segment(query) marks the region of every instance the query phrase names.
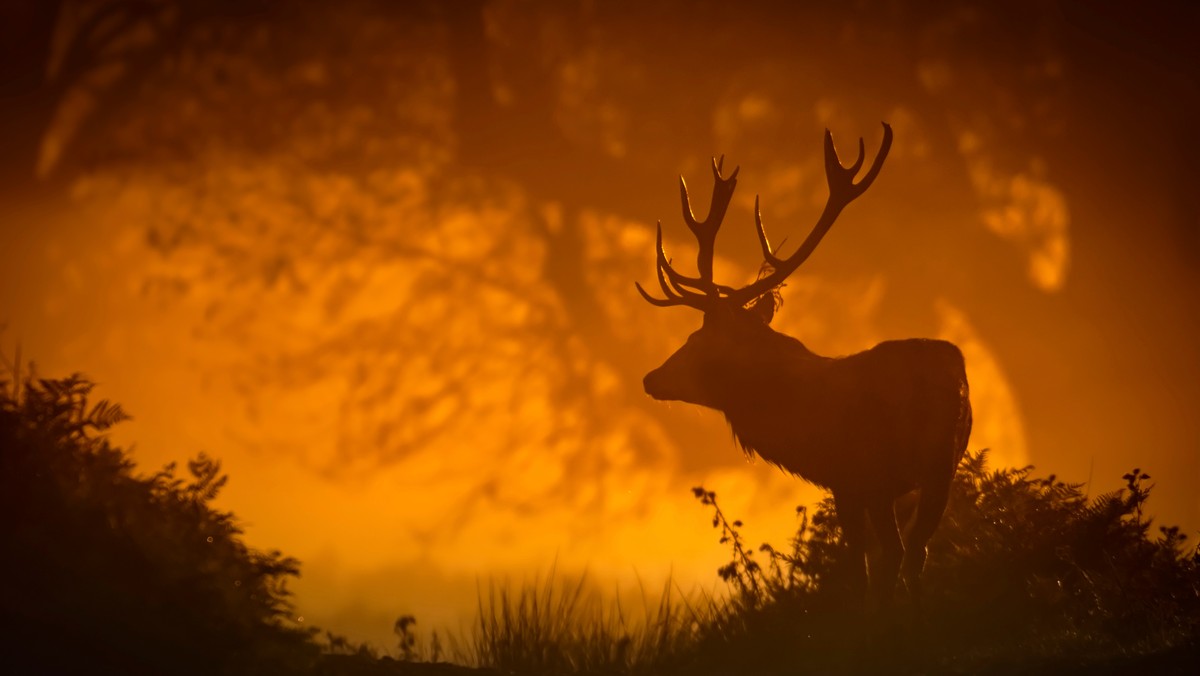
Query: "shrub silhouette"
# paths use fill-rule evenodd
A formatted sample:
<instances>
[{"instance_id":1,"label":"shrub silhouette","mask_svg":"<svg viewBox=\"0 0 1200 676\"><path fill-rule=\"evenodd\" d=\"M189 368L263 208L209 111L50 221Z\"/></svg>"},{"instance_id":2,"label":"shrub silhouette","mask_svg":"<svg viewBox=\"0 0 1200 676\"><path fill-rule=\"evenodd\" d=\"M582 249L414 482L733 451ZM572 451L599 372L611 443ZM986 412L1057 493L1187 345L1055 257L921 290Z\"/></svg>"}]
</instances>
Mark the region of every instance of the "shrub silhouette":
<instances>
[{"instance_id":1,"label":"shrub silhouette","mask_svg":"<svg viewBox=\"0 0 1200 676\"><path fill-rule=\"evenodd\" d=\"M195 674L291 673L309 669L317 651L309 633L288 626L287 580L298 573L298 562L277 552L263 553L247 548L231 514L213 509L212 502L225 482L218 462L202 454L187 464L188 478L179 478L173 465L149 477L136 476L126 452L112 446L102 433L128 417L119 406L103 401L89 407L90 382L78 375L63 379L0 383L0 474L5 484L0 496L0 536L5 553L0 564L0 594L3 598L4 660L38 673L154 673Z\"/></svg>"},{"instance_id":2,"label":"shrub silhouette","mask_svg":"<svg viewBox=\"0 0 1200 676\"><path fill-rule=\"evenodd\" d=\"M1154 527L1142 510L1150 494L1149 475L1138 469L1124 475L1125 488L1090 499L1082 491L1082 485L1064 483L1055 477L1033 478L1029 467L987 473L983 454L968 458L956 487L955 506L937 543L930 577L939 582L943 610L967 624L985 625L988 631L1019 638L1084 637L1092 650L1101 647L1148 650L1194 641L1200 636L1200 550L1186 548L1186 538L1177 527ZM974 609L984 610L988 621L981 622Z\"/></svg>"},{"instance_id":3,"label":"shrub silhouette","mask_svg":"<svg viewBox=\"0 0 1200 676\"><path fill-rule=\"evenodd\" d=\"M1155 527L1142 509L1150 495L1149 475L1137 469L1125 475L1125 488L1089 499L1081 485L1032 476L1033 467L988 471L985 452L965 456L954 483L948 511L930 546L923 611L873 619L845 610L852 588L846 575L848 550L843 545L832 499L826 498L811 515L799 507L800 527L786 551L764 543L756 553L745 546L740 521L729 521L720 510L714 493L697 486L695 496L714 510L713 526L721 531L721 542L731 546L731 560L717 572L731 584L732 597L726 611L716 618L698 649L697 663L720 672L735 660L739 669L769 673L785 664L820 673L851 673L885 667L893 673L964 673L987 668L994 674L1012 670L1042 673L1156 659L1154 669L1169 670L1182 660L1195 660L1200 654L1200 549L1190 548L1177 527Z\"/></svg>"}]
</instances>

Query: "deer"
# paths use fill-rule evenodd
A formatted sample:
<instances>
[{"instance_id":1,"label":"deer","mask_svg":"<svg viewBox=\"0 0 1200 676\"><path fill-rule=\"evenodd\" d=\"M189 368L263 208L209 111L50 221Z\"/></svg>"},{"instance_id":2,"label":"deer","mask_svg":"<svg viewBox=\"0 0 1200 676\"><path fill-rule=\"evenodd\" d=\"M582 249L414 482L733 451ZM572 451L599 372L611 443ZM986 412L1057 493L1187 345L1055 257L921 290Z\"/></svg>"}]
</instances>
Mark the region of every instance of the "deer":
<instances>
[{"instance_id":1,"label":"deer","mask_svg":"<svg viewBox=\"0 0 1200 676\"><path fill-rule=\"evenodd\" d=\"M865 351L841 357L824 357L809 350L801 341L770 328L784 280L808 259L845 207L873 185L892 144L892 128L884 122L882 145L861 181L855 182L864 162L865 146L860 137L857 161L843 167L828 128L824 136L824 161L829 197L814 227L793 254L781 258L768 240L756 195L753 217L764 261L757 280L737 289L712 280L715 239L733 195L740 166L727 177L722 175L724 157L712 161L714 185L709 213L702 222L693 213L685 179L679 181L684 221L698 243L696 278L677 272L664 250L662 221L657 226L656 273L664 298L653 296L635 281L637 290L647 302L660 307L685 306L703 312L702 325L664 363L644 376L644 391L655 400L691 403L723 413L741 450L831 492L844 543L849 548L852 585L882 610L891 607L898 582L902 580L915 607L920 606L920 580L927 556L927 544L944 515L955 471L965 451L973 422L963 354L952 342L930 339L887 340ZM896 520L898 499L916 496L916 507L903 534ZM872 533L880 553L868 563L867 550Z\"/></svg>"}]
</instances>

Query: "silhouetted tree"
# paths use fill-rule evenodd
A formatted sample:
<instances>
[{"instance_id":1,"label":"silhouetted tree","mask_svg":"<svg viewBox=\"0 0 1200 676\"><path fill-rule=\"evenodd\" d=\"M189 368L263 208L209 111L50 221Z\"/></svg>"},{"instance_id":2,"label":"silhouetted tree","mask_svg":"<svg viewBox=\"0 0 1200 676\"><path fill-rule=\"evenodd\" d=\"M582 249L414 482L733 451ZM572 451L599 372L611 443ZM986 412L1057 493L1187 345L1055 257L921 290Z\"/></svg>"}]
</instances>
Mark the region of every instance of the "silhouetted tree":
<instances>
[{"instance_id":1,"label":"silhouetted tree","mask_svg":"<svg viewBox=\"0 0 1200 676\"><path fill-rule=\"evenodd\" d=\"M109 152L108 141L123 117L129 114L147 80L196 34L215 27L227 29L245 17L261 15L271 0L252 0L248 2L176 0L13 0L0 7L0 95L6 114L0 118L0 142L7 150L0 168L0 196L10 199L22 191L61 191L84 170L104 161Z\"/></svg>"}]
</instances>

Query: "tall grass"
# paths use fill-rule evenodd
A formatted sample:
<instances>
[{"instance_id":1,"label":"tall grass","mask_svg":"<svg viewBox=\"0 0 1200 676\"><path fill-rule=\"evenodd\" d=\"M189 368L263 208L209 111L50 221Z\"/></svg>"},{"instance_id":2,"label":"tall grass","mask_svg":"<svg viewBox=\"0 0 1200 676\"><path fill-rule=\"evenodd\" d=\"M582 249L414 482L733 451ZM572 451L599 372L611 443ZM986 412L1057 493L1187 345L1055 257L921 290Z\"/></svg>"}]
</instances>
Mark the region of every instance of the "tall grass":
<instances>
[{"instance_id":1,"label":"tall grass","mask_svg":"<svg viewBox=\"0 0 1200 676\"><path fill-rule=\"evenodd\" d=\"M699 628L709 621L711 605L690 602L667 581L655 602L641 589L642 604L636 608L626 608L617 596L606 599L581 575L573 580L557 576L552 570L544 579L535 579L514 589L492 583L480 590L478 614L471 641L473 663L511 673L557 674L574 673L653 673L682 658L695 643Z\"/></svg>"}]
</instances>

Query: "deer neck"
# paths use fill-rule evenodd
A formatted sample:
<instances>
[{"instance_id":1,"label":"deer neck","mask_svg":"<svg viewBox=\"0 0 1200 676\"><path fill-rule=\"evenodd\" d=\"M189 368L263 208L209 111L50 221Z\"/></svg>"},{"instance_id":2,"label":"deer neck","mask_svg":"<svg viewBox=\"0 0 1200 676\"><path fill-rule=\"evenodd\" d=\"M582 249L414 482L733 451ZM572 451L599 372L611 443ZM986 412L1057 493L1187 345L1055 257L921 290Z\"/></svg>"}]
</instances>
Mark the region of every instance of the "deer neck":
<instances>
[{"instance_id":1,"label":"deer neck","mask_svg":"<svg viewBox=\"0 0 1200 676\"><path fill-rule=\"evenodd\" d=\"M832 359L815 354L797 340L782 335L786 340L761 354L761 359L757 359L730 378L717 408L723 412L740 446L748 453L754 453L793 472L803 473L792 459L799 448L809 446L806 431L817 428L814 418L822 408L818 404L822 396L826 370Z\"/></svg>"}]
</instances>

